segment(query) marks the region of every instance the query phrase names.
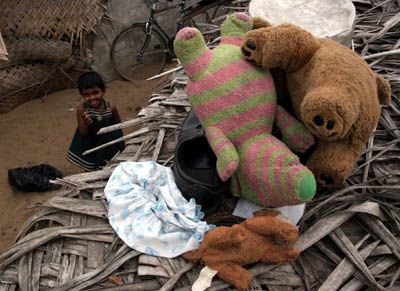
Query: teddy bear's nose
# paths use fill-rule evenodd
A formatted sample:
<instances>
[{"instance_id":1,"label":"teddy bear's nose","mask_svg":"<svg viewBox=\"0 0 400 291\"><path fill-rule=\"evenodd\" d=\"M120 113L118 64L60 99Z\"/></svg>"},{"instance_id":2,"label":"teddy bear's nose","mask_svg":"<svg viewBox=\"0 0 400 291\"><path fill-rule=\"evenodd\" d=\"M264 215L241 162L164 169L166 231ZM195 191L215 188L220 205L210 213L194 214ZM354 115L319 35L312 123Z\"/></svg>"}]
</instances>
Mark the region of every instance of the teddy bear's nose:
<instances>
[{"instance_id":1,"label":"teddy bear's nose","mask_svg":"<svg viewBox=\"0 0 400 291\"><path fill-rule=\"evenodd\" d=\"M248 40L246 44L246 45L249 49L254 50L256 49L256 45L252 40Z\"/></svg>"},{"instance_id":2,"label":"teddy bear's nose","mask_svg":"<svg viewBox=\"0 0 400 291\"><path fill-rule=\"evenodd\" d=\"M331 119L333 120L329 120L326 125L326 128L329 130L333 129L335 124L335 120Z\"/></svg>"},{"instance_id":3,"label":"teddy bear's nose","mask_svg":"<svg viewBox=\"0 0 400 291\"><path fill-rule=\"evenodd\" d=\"M324 124L324 120L322 116L318 115L313 118L313 122L318 126L322 126Z\"/></svg>"}]
</instances>

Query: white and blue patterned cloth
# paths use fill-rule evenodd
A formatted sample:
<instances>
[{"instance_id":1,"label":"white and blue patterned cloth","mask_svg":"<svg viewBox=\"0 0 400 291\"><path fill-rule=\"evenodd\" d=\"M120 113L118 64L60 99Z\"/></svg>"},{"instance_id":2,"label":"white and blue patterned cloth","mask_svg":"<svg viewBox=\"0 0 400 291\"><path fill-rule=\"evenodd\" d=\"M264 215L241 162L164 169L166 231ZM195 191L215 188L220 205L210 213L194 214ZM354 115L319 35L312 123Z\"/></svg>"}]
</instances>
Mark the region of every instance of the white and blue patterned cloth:
<instances>
[{"instance_id":1,"label":"white and blue patterned cloth","mask_svg":"<svg viewBox=\"0 0 400 291\"><path fill-rule=\"evenodd\" d=\"M174 177L171 169L151 161L149 162L124 162L115 168L104 190L109 206L108 218L111 225L118 235L127 245L136 250L151 255L172 258L188 251L197 249L206 233L212 226L201 220L204 215L200 210L200 206L192 199L188 202L182 195L175 183Z\"/></svg>"}]
</instances>

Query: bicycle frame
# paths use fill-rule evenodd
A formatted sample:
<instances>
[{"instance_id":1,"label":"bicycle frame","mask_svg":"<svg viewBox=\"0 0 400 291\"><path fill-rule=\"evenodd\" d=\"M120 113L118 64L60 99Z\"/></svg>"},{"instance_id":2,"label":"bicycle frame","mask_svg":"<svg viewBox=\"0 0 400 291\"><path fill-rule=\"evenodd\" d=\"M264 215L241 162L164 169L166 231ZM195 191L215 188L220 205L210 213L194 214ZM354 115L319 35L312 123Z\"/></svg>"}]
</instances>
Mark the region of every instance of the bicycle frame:
<instances>
[{"instance_id":1,"label":"bicycle frame","mask_svg":"<svg viewBox=\"0 0 400 291\"><path fill-rule=\"evenodd\" d=\"M168 45L172 40L172 39L158 23L155 19L154 16L157 14L170 10L174 9L179 7L182 12L186 6L186 2L187 1L183 0L181 2L174 5L159 9L156 9L156 2L152 3L152 4L148 1L145 0L146 4L149 6L150 10L150 15L148 19L145 23L146 27L146 34L150 35L152 32L152 25L155 25L163 36L164 38L168 40ZM178 30L181 28L179 27L176 29Z\"/></svg>"}]
</instances>

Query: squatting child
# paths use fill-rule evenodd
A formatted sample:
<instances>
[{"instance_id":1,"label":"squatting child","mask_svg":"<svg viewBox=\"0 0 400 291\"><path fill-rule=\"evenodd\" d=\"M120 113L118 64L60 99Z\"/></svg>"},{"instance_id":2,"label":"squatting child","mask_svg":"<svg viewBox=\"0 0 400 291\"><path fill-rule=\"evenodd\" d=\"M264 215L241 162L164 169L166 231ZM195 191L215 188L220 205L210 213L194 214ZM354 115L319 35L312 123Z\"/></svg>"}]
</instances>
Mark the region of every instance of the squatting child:
<instances>
[{"instance_id":1,"label":"squatting child","mask_svg":"<svg viewBox=\"0 0 400 291\"><path fill-rule=\"evenodd\" d=\"M71 144L68 151L67 158L70 162L82 168L87 171L91 171L99 169L102 167L119 152L125 148L125 144L123 141L104 148L87 155L82 155L85 151L121 137L123 136L122 129L99 135L96 134L101 128L120 123L121 120L116 106L111 104L104 98L106 90L105 84L102 78L97 72L92 71L84 73L80 76L77 82L78 89L80 94L83 98L83 103L79 104L77 108L77 121L78 125Z\"/></svg>"}]
</instances>

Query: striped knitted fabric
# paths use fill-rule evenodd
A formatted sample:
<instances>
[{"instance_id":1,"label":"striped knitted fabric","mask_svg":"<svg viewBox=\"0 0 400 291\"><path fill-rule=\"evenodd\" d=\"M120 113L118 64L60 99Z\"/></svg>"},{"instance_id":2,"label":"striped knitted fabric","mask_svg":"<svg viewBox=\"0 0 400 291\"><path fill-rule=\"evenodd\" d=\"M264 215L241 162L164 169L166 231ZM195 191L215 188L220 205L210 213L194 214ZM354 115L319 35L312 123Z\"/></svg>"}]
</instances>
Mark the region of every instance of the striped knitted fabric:
<instances>
[{"instance_id":1,"label":"striped knitted fabric","mask_svg":"<svg viewBox=\"0 0 400 291\"><path fill-rule=\"evenodd\" d=\"M313 175L288 148L284 143L271 135L272 128L274 121L282 133L284 142L295 151L304 152L313 142L312 135L308 133L304 126L278 105L273 80L270 72L255 67L243 59L240 48L243 35L252 28L252 19L244 13L237 13L228 17L221 27L222 39L220 45L212 50L208 49L201 33L196 28L185 28L178 32L174 44L175 52L191 81L187 86L187 94L192 105L205 130L208 141L217 158L217 171L221 179L225 181L231 178L231 190L233 194L240 196L262 206L278 206L298 204L311 199L315 195L316 183Z\"/></svg>"}]
</instances>

